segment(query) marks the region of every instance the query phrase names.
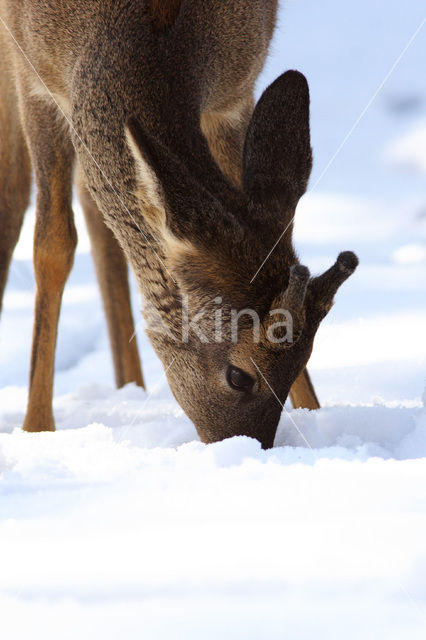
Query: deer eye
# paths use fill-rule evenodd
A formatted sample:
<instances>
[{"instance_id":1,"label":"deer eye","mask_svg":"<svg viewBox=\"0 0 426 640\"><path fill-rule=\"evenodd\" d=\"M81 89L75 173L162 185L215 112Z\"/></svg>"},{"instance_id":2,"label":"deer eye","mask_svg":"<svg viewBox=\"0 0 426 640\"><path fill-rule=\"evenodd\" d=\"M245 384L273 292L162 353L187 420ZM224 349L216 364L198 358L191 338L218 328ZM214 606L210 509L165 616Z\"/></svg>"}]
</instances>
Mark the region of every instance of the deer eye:
<instances>
[{"instance_id":1,"label":"deer eye","mask_svg":"<svg viewBox=\"0 0 426 640\"><path fill-rule=\"evenodd\" d=\"M226 377L228 384L231 388L241 392L251 392L254 385L255 381L252 376L242 370L238 368L233 366L229 366L226 373Z\"/></svg>"}]
</instances>

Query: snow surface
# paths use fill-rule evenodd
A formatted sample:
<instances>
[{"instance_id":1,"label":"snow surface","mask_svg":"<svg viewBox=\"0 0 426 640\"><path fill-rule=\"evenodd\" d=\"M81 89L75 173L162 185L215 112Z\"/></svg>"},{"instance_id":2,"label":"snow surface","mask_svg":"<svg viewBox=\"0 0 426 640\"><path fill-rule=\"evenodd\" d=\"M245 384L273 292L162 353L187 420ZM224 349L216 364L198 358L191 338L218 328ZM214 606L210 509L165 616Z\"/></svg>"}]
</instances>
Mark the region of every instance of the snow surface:
<instances>
[{"instance_id":1,"label":"snow surface","mask_svg":"<svg viewBox=\"0 0 426 640\"><path fill-rule=\"evenodd\" d=\"M426 345L426 233L425 154L426 90L424 82L426 24L420 31L381 88L381 84L425 17L424 0L406 2L366 0L353 7L337 0L293 0L287 2L258 91L286 68L298 68L309 77L312 99L312 132L315 162L310 191L299 205L295 233L299 255L314 272L329 266L341 249L354 249L362 260L358 271L339 292L335 305L318 334L310 368L323 408L316 413L290 410L283 414L273 450L263 452L256 441L242 437L207 446L200 443L194 428L170 394L161 367L139 325L138 336L149 392L131 386L115 391L104 320L80 210L76 202L79 244L75 266L64 297L57 354L54 408L58 432L33 435L20 431L25 411L34 290L31 257L34 210L29 211L12 267L0 329L0 631L4 639L169 638L354 638L418 639L426 637ZM133 286L136 315L139 301Z\"/></svg>"}]
</instances>

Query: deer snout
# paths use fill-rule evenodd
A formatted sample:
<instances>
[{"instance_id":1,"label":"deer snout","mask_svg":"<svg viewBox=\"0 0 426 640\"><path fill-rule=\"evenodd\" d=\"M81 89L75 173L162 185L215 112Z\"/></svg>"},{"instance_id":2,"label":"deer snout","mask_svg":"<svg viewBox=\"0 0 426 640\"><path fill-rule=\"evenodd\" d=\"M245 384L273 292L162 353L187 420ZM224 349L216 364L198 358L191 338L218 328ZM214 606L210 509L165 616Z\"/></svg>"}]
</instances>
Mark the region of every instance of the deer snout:
<instances>
[{"instance_id":1,"label":"deer snout","mask_svg":"<svg viewBox=\"0 0 426 640\"><path fill-rule=\"evenodd\" d=\"M208 444L241 435L251 437L259 441L263 449L267 449L273 447L275 437L280 418L282 407L273 399L268 399L265 407L255 403L249 403L247 407L241 408L241 406L233 410L228 410L220 416L220 423L217 418L207 423L201 422L194 422L200 438L203 443Z\"/></svg>"}]
</instances>

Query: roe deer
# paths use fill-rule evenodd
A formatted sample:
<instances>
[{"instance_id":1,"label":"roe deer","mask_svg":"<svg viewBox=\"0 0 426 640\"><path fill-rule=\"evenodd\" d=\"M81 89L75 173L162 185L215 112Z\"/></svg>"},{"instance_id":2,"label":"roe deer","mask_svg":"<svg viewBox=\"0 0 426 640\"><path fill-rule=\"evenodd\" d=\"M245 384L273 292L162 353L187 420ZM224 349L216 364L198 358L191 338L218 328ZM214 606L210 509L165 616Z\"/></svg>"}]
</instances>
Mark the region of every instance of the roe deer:
<instances>
[{"instance_id":1,"label":"roe deer","mask_svg":"<svg viewBox=\"0 0 426 640\"><path fill-rule=\"evenodd\" d=\"M294 406L319 406L305 369L319 323L329 310L338 287L356 269L357 259L352 252L342 253L329 271L314 279L299 262L292 244L292 222L297 202L306 190L312 163L309 130L309 93L305 78L295 70L282 74L264 93L254 109L253 85L264 63L275 22L278 0L118 0L111 2L89 0L0 0L0 125L1 143L0 188L0 295L4 290L9 264L28 201L31 165L37 188L37 213L34 246L34 267L37 286L28 407L23 429L30 431L53 430L52 392L57 325L63 289L73 262L76 238L71 205L74 170L78 169L80 195L87 220L111 338L117 384L143 383L135 341L129 341L133 331L127 279L127 259L133 270L145 302L148 336L164 365L172 391L206 443L242 433L257 438L265 448L272 446L284 401L291 392ZM273 322L276 309L286 317L286 323ZM182 318L184 314L189 324L182 339ZM281 235L281 240L265 262L265 257ZM256 317L260 320L254 340ZM237 336L232 335L237 318Z\"/></svg>"}]
</instances>

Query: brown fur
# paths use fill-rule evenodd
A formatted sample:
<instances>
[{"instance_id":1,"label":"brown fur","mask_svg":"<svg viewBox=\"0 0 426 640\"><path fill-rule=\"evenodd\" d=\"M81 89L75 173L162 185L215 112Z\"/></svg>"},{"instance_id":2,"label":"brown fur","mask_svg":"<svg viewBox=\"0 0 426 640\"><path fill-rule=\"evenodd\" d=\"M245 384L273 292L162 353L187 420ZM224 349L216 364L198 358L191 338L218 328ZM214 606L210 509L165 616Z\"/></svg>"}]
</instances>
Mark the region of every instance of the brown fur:
<instances>
[{"instance_id":1,"label":"brown fur","mask_svg":"<svg viewBox=\"0 0 426 640\"><path fill-rule=\"evenodd\" d=\"M264 317L275 299L293 300L294 296L283 294L290 280L290 268L298 262L291 240L292 218L299 198L305 190L312 163L309 139L309 95L305 79L294 71L283 75L266 91L253 112L253 84L264 62L274 25L278 0L185 0L173 2L69 0L0 0L0 15L10 31L0 26L2 52L8 57L7 69L0 68L6 104L0 113L8 154L0 169L0 186L18 180L24 195L7 197L0 214L12 230L0 247L0 284L6 279L7 267L19 230L28 193L28 163L22 128L30 152L38 194L34 261L37 289L29 401L24 429L35 431L53 428L52 393L55 342L62 291L73 260L76 239L71 208L71 190L76 156L85 187L81 193L107 316L118 385L132 380L143 383L135 345L124 344L133 327L123 251L135 274L145 300L147 318L153 308L168 331L159 333L149 324L148 335L167 369L172 390L206 442L241 433L257 437L264 446L271 446L281 410L262 378L257 380L256 392L248 397L228 387L225 374L228 366L238 366L255 376L255 360L283 401L309 358L316 329L331 304L336 289L357 265L353 254L344 254L326 274L303 284L303 320L296 343L291 348L273 349L266 342L252 346L245 333L236 347L228 342L204 345L191 335L188 344L175 341L180 331L184 297L189 294L191 315L205 307L209 310L202 327L211 336L215 296L221 294L227 334L232 310L248 306ZM249 281L277 237L288 227L281 242L252 285ZM315 395L305 377L304 402L315 404ZM109 230L99 222L99 211Z\"/></svg>"},{"instance_id":2,"label":"brown fur","mask_svg":"<svg viewBox=\"0 0 426 640\"><path fill-rule=\"evenodd\" d=\"M294 408L303 408L316 409L320 407L319 402L309 374L307 369L304 369L301 374L297 377L295 382L294 382L290 392L291 401Z\"/></svg>"},{"instance_id":3,"label":"brown fur","mask_svg":"<svg viewBox=\"0 0 426 640\"><path fill-rule=\"evenodd\" d=\"M106 315L114 364L115 377L117 387L121 387L130 382L135 382L138 386L145 387L138 352L133 318L130 301L130 295L126 260L122 250L109 228L104 224L101 214L89 192L80 181L79 188L79 196L84 212L92 246L92 253L94 260Z\"/></svg>"},{"instance_id":4,"label":"brown fur","mask_svg":"<svg viewBox=\"0 0 426 640\"><path fill-rule=\"evenodd\" d=\"M172 25L175 21L179 12L182 0L147 0L147 10L157 28L161 30Z\"/></svg>"},{"instance_id":5,"label":"brown fur","mask_svg":"<svg viewBox=\"0 0 426 640\"><path fill-rule=\"evenodd\" d=\"M25 211L29 203L30 181L30 164L27 148L19 121L16 116L17 98L12 76L11 61L2 43L3 33L0 27L0 48L2 52L0 59L0 200L0 311L1 313L3 295L7 280L9 267L13 252L19 237Z\"/></svg>"},{"instance_id":6,"label":"brown fur","mask_svg":"<svg viewBox=\"0 0 426 640\"><path fill-rule=\"evenodd\" d=\"M211 113L204 114L201 120L201 128L208 141L211 152L223 173L227 176L231 183L237 187L241 187L242 157L242 151L246 132L254 106L252 96L249 97L248 103L241 105L237 112L223 115ZM294 408L306 408L313 411L321 407L307 369L305 369L296 380L290 391L291 402Z\"/></svg>"},{"instance_id":7,"label":"brown fur","mask_svg":"<svg viewBox=\"0 0 426 640\"><path fill-rule=\"evenodd\" d=\"M54 423L52 411L52 396L55 352L57 329L62 295L66 280L72 267L77 238L72 218L70 191L64 191L62 177L64 168L59 161L52 166L46 176L49 182L48 201L40 202L37 214L34 248L34 268L37 286L30 377L30 391L24 429L28 431L54 430Z\"/></svg>"}]
</instances>

